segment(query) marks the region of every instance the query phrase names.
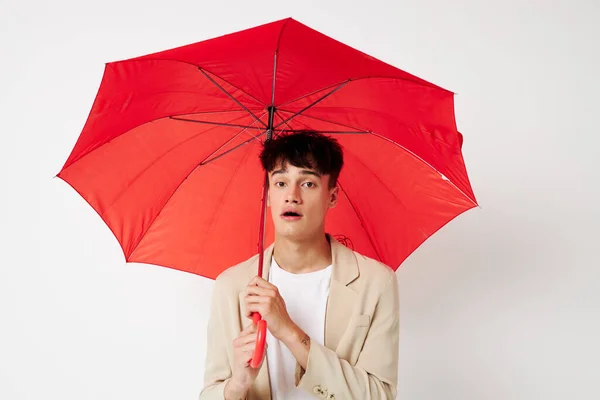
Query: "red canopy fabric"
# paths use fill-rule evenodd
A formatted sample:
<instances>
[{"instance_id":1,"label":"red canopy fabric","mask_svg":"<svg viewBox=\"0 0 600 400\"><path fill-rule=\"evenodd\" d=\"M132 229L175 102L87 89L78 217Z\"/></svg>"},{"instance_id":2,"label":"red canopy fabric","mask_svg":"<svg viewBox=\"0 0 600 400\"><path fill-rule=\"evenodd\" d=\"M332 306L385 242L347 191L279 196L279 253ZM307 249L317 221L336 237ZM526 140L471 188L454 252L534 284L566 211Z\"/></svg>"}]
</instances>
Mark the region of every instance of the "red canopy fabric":
<instances>
[{"instance_id":1,"label":"red canopy fabric","mask_svg":"<svg viewBox=\"0 0 600 400\"><path fill-rule=\"evenodd\" d=\"M339 180L342 192L338 206L330 211L325 229L350 247L395 269L427 238L458 215L477 205L461 154L462 138L455 124L453 93L387 64L324 35L290 18L209 40L124 61L108 63L94 104L81 134L58 177L70 184L98 213L117 238L128 262L150 263L214 278L223 270L256 254L263 176L258 157L268 124L269 107L274 107L274 136L293 130L312 129L334 136L344 148L345 166ZM272 223L267 221L266 242L273 241Z\"/></svg>"}]
</instances>

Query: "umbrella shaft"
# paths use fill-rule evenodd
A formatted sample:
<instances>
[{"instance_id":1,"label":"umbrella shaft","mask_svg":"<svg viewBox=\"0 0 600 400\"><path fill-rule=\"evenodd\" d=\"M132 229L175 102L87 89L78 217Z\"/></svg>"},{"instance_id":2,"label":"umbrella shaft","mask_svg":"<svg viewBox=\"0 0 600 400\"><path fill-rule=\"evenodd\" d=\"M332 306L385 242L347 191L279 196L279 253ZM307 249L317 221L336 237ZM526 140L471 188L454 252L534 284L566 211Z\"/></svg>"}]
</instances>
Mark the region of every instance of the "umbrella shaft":
<instances>
[{"instance_id":1,"label":"umbrella shaft","mask_svg":"<svg viewBox=\"0 0 600 400\"><path fill-rule=\"evenodd\" d=\"M267 131L267 136L266 140L271 140L272 136L273 126L274 117L276 108L274 107L276 106L269 106L268 109L268 114L269 112Z\"/></svg>"},{"instance_id":2,"label":"umbrella shaft","mask_svg":"<svg viewBox=\"0 0 600 400\"><path fill-rule=\"evenodd\" d=\"M263 270L264 256L264 237L266 225L266 207L267 185L267 175L265 172L265 177L263 187L260 218L259 233L258 253L259 255L258 276L262 277Z\"/></svg>"},{"instance_id":3,"label":"umbrella shaft","mask_svg":"<svg viewBox=\"0 0 600 400\"><path fill-rule=\"evenodd\" d=\"M258 275L262 277L263 272L264 254L264 237L266 226L266 201L268 185L268 174L265 170L261 203L261 207L259 229L259 235L258 252L259 256ZM275 111L275 106L269 106L268 109L269 115L266 139L265 141L272 140L273 123Z\"/></svg>"}]
</instances>

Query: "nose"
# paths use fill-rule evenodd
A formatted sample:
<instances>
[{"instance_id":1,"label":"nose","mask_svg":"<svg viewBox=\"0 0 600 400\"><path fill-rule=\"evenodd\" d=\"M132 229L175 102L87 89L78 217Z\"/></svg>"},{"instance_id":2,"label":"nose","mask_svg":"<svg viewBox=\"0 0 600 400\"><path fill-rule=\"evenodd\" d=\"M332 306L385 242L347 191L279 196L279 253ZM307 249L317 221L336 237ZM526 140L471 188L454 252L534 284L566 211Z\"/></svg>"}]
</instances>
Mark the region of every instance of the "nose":
<instances>
[{"instance_id":1,"label":"nose","mask_svg":"<svg viewBox=\"0 0 600 400\"><path fill-rule=\"evenodd\" d=\"M286 194L286 203L293 203L297 204L300 203L300 189L298 188L294 185L295 186L290 186L290 187Z\"/></svg>"}]
</instances>

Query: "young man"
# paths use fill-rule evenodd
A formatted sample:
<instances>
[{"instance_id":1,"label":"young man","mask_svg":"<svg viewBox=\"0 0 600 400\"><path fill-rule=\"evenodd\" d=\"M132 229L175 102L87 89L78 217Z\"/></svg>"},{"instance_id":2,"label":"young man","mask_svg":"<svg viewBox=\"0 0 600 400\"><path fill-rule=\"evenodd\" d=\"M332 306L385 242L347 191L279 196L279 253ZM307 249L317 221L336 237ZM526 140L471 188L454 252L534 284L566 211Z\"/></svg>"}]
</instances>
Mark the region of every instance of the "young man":
<instances>
[{"instance_id":1,"label":"young man","mask_svg":"<svg viewBox=\"0 0 600 400\"><path fill-rule=\"evenodd\" d=\"M342 149L335 139L309 131L277 137L266 143L261 155L262 166L268 173L268 201L275 229L275 241L265 252L262 278L257 276L258 255L223 272L216 280L209 319L205 383L200 399L343 399L395 399L397 389L399 332L399 306L396 274L391 268L351 250L339 243L325 232L325 220L328 210L336 206L340 194L337 180L343 165ZM254 350L257 331L251 319L252 312L259 312L267 324L267 348L261 365L256 370L248 365Z\"/></svg>"}]
</instances>

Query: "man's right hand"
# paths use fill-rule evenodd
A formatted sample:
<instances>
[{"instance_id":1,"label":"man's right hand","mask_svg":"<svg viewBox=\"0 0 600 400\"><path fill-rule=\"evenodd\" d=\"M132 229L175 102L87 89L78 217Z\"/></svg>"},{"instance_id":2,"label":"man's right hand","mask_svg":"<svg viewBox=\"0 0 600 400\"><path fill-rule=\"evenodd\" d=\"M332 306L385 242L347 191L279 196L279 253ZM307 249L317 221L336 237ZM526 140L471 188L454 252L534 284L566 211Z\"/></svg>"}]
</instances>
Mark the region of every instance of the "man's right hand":
<instances>
[{"instance_id":1,"label":"man's right hand","mask_svg":"<svg viewBox=\"0 0 600 400\"><path fill-rule=\"evenodd\" d=\"M253 368L249 365L254 352L257 335L257 327L253 322L248 327L242 331L238 337L233 340L234 354L234 362L231 380L227 384L225 388L225 397L227 400L244 398L249 388L255 381L266 355L266 350L261 362L257 368Z\"/></svg>"}]
</instances>

